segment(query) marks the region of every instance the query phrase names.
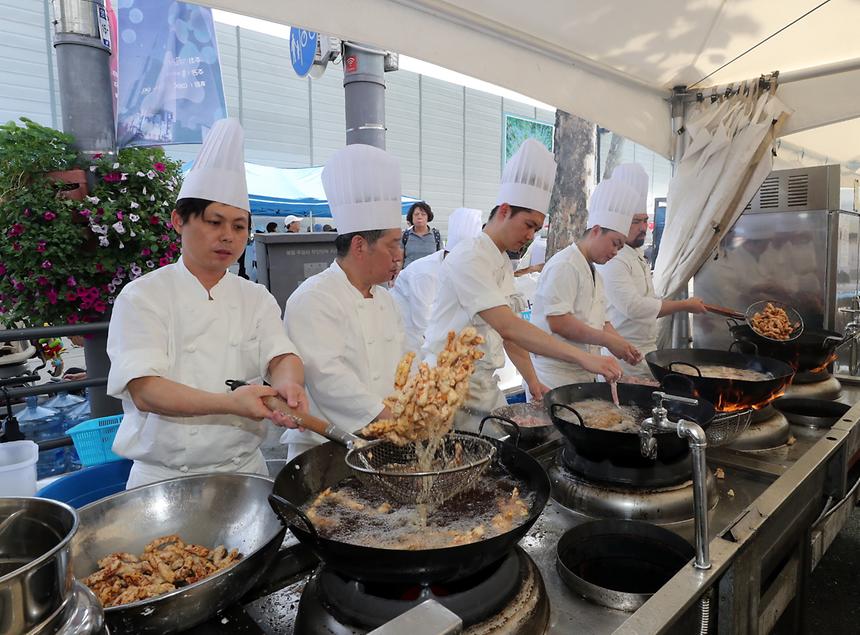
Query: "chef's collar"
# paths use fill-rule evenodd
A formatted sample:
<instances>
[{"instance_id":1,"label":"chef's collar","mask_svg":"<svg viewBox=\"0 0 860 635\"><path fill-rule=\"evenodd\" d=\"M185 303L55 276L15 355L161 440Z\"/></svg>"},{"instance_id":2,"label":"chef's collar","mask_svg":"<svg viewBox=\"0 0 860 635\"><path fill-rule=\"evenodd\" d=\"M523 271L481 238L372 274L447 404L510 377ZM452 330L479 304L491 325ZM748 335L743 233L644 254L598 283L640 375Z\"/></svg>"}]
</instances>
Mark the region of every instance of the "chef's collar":
<instances>
[{"instance_id":1,"label":"chef's collar","mask_svg":"<svg viewBox=\"0 0 860 635\"><path fill-rule=\"evenodd\" d=\"M345 272L339 264L336 258L329 267L337 277L342 280L343 283L355 297L356 300L366 300L375 298L375 287L378 285L371 285L370 292L371 298L366 298L351 282Z\"/></svg>"},{"instance_id":2,"label":"chef's collar","mask_svg":"<svg viewBox=\"0 0 860 635\"><path fill-rule=\"evenodd\" d=\"M195 299L215 300L219 298L229 284L230 283L225 280L229 278L229 273L226 269L224 274L218 282L208 291L199 279L186 266L183 254L176 263L177 268L183 275L183 279L187 284L186 286Z\"/></svg>"}]
</instances>

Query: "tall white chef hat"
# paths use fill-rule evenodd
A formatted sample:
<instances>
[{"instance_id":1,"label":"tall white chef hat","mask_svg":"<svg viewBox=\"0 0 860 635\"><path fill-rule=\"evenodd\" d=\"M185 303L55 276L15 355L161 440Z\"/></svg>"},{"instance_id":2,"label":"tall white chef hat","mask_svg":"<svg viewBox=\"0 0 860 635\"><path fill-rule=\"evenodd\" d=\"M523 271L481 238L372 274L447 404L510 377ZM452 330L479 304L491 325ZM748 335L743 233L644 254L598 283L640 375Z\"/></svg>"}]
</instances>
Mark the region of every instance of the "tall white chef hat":
<instances>
[{"instance_id":1,"label":"tall white chef hat","mask_svg":"<svg viewBox=\"0 0 860 635\"><path fill-rule=\"evenodd\" d=\"M638 193L622 181L611 178L600 182L595 189L589 201L587 227L590 228L596 225L627 235L629 231L634 214L640 211Z\"/></svg>"},{"instance_id":2,"label":"tall white chef hat","mask_svg":"<svg viewBox=\"0 0 860 635\"><path fill-rule=\"evenodd\" d=\"M552 153L547 150L545 146L533 138L528 138L507 163L503 171L496 206L504 203L537 211L546 214L549 209L550 199L554 183L557 166Z\"/></svg>"},{"instance_id":3,"label":"tall white chef hat","mask_svg":"<svg viewBox=\"0 0 860 635\"><path fill-rule=\"evenodd\" d=\"M448 220L448 232L445 250L451 251L456 245L464 240L478 236L481 232L482 223L480 210L476 209L460 207L454 210Z\"/></svg>"},{"instance_id":4,"label":"tall white chef hat","mask_svg":"<svg viewBox=\"0 0 860 635\"><path fill-rule=\"evenodd\" d=\"M352 144L336 152L326 164L322 172L322 182L339 235L362 231L381 230L401 227L401 179L399 162L394 156L379 148L362 144Z\"/></svg>"},{"instance_id":5,"label":"tall white chef hat","mask_svg":"<svg viewBox=\"0 0 860 635\"><path fill-rule=\"evenodd\" d=\"M244 162L244 133L238 120L234 118L227 118L216 121L206 136L193 165L186 175L177 198L198 198L230 205L250 212L250 208Z\"/></svg>"},{"instance_id":6,"label":"tall white chef hat","mask_svg":"<svg viewBox=\"0 0 860 635\"><path fill-rule=\"evenodd\" d=\"M647 211L647 198L649 182L649 178L644 168L638 163L632 162L618 165L613 171L610 178L618 180L624 183L636 192L639 197L639 208L636 213L643 213Z\"/></svg>"}]
</instances>

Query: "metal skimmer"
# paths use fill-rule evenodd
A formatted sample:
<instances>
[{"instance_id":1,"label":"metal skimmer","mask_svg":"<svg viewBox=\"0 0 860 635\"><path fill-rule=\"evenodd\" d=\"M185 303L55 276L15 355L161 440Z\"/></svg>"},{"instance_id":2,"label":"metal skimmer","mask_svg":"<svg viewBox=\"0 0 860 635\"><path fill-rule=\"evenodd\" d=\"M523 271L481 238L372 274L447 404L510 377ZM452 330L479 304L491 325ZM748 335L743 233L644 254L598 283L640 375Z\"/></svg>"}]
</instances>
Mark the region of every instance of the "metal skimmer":
<instances>
[{"instance_id":1,"label":"metal skimmer","mask_svg":"<svg viewBox=\"0 0 860 635\"><path fill-rule=\"evenodd\" d=\"M752 410L743 410L739 411L726 413L717 413L711 422L705 429L709 447L717 447L729 444L746 431L751 422Z\"/></svg>"},{"instance_id":2,"label":"metal skimmer","mask_svg":"<svg viewBox=\"0 0 860 635\"><path fill-rule=\"evenodd\" d=\"M353 470L363 483L381 494L402 504L440 504L472 486L490 464L495 455L496 449L492 443L480 437L456 433L444 436L429 462L429 469L423 470L419 465L418 446L414 443L399 446L387 441L370 442L362 447L354 446L346 455L346 463Z\"/></svg>"}]
</instances>

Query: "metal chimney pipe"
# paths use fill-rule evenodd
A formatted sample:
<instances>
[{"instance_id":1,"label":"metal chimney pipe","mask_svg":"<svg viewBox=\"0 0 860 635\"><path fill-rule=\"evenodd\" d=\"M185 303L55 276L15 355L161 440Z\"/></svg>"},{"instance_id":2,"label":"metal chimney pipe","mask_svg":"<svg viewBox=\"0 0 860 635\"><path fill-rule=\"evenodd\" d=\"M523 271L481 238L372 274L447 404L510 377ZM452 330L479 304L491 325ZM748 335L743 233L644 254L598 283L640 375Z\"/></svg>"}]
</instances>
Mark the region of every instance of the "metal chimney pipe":
<instances>
[{"instance_id":1,"label":"metal chimney pipe","mask_svg":"<svg viewBox=\"0 0 860 635\"><path fill-rule=\"evenodd\" d=\"M346 131L346 145L358 143L370 145L385 150L385 93L384 68L385 52L353 42L344 42L342 55L344 76Z\"/></svg>"}]
</instances>

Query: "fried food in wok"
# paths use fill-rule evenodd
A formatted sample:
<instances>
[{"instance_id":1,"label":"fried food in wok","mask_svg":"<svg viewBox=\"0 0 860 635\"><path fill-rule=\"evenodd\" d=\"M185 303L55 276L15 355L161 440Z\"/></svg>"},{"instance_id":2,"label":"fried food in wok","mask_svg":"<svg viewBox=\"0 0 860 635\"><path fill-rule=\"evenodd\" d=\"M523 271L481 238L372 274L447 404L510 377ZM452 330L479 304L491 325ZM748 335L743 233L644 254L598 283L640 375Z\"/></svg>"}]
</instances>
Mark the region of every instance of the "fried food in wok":
<instances>
[{"instance_id":1,"label":"fried food in wok","mask_svg":"<svg viewBox=\"0 0 860 635\"><path fill-rule=\"evenodd\" d=\"M243 557L236 549L228 550L222 545L212 549L199 545L185 543L177 534L157 538L146 545L143 553L139 556L124 552L113 553L98 561L99 569L82 581L96 594L104 607L112 607L152 598L199 581L239 561Z\"/></svg>"},{"instance_id":2,"label":"fried food in wok","mask_svg":"<svg viewBox=\"0 0 860 635\"><path fill-rule=\"evenodd\" d=\"M420 364L416 373L409 377L409 373L415 354L410 352L400 361L395 376L395 391L383 401L390 410L394 418L373 422L360 431L366 436L385 439L398 445L440 438L451 430L455 413L466 398L470 376L474 371L476 361L484 356L478 347L485 341L473 327L467 327L457 336L453 331L449 332L446 345L437 358L437 365L432 368L426 363Z\"/></svg>"},{"instance_id":3,"label":"fried food in wok","mask_svg":"<svg viewBox=\"0 0 860 635\"><path fill-rule=\"evenodd\" d=\"M755 313L750 320L750 325L758 334L772 339L781 340L788 340L796 328L800 326L798 323L792 324L785 310L768 302L763 310Z\"/></svg>"}]
</instances>

